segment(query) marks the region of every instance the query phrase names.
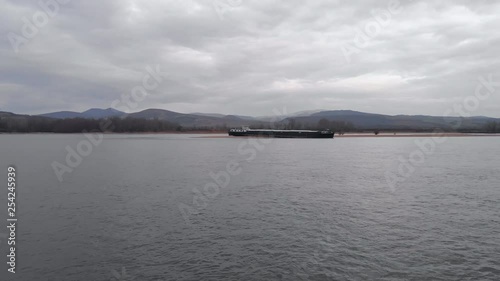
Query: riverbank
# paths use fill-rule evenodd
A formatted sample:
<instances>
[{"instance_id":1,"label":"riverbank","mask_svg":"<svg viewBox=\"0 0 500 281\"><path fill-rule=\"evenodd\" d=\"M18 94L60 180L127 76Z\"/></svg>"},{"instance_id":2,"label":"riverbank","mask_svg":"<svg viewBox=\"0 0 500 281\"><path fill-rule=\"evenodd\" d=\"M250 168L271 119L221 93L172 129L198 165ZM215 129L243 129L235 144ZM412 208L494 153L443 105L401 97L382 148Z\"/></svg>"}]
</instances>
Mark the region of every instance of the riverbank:
<instances>
[{"instance_id":1,"label":"riverbank","mask_svg":"<svg viewBox=\"0 0 500 281\"><path fill-rule=\"evenodd\" d=\"M496 137L500 137L500 134L489 134L467 133L381 133L377 135L368 133L348 133L341 135L335 135L334 138L357 138L361 137L366 138L364 137L371 138L384 138L391 137L389 138L399 137L397 138L404 137ZM212 134L214 135L195 136L195 138L247 138L245 137L237 137L219 134Z\"/></svg>"},{"instance_id":2,"label":"riverbank","mask_svg":"<svg viewBox=\"0 0 500 281\"><path fill-rule=\"evenodd\" d=\"M491 137L500 136L499 132L495 134L477 133L433 133L429 132L419 133L412 133L403 132L399 133L379 133L377 136L373 133L346 133L342 135L335 134L334 138L346 138L369 137L375 138L394 137L466 137ZM201 138L243 138L241 137L228 136L227 131L204 131L201 130L197 131L193 131L181 132L179 131L165 132L95 132L107 135L124 135L128 134L133 135L195 135L192 137ZM83 134L81 133L62 133L40 132L31 132L27 133L19 132L9 133L1 132L0 135L35 135L48 134L50 135L55 134L68 135Z\"/></svg>"}]
</instances>

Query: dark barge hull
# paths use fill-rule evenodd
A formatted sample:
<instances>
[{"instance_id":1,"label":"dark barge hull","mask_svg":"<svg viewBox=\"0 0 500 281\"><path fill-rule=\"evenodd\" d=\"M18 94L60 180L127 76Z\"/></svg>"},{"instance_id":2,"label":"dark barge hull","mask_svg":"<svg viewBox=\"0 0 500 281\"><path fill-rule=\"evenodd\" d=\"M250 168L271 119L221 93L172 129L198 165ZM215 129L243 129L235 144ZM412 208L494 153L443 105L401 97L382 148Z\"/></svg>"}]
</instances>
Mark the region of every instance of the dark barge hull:
<instances>
[{"instance_id":1,"label":"dark barge hull","mask_svg":"<svg viewBox=\"0 0 500 281\"><path fill-rule=\"evenodd\" d=\"M334 138L334 132L326 131L311 131L289 130L248 130L244 131L240 130L231 130L228 132L230 137L231 136L256 137L262 137L285 138Z\"/></svg>"}]
</instances>

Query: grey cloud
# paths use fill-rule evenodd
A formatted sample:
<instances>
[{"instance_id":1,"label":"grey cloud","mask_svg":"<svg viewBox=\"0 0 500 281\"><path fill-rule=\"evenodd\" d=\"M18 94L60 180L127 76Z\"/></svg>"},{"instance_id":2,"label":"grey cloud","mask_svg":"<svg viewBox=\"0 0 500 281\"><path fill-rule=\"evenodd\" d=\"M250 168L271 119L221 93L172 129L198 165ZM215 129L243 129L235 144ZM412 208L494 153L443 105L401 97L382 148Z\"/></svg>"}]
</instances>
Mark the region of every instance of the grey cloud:
<instances>
[{"instance_id":1,"label":"grey cloud","mask_svg":"<svg viewBox=\"0 0 500 281\"><path fill-rule=\"evenodd\" d=\"M374 21L373 13L387 8L391 1L259 1L242 0L240 5L230 5L227 0L201 1L133 1L72 1L60 6L60 11L15 53L6 35L10 33L22 34L23 17L30 19L41 9L37 1L16 1L0 0L0 31L4 39L0 44L0 110L32 114L61 110L84 110L91 107L109 107L111 102L141 83L146 67L159 65L168 76L136 109L161 108L186 112L213 111L230 114L270 115L272 109L286 106L289 112L320 108L329 109L347 109L392 114L442 114L456 103L473 94L480 75L492 74L499 82L500 17L500 4L492 1L401 1L402 12L392 15L390 23L353 55L349 64L340 46L351 42L367 23ZM500 98L494 93L474 114L500 117ZM222 4L225 9L221 18L214 7L214 3Z\"/></svg>"}]
</instances>

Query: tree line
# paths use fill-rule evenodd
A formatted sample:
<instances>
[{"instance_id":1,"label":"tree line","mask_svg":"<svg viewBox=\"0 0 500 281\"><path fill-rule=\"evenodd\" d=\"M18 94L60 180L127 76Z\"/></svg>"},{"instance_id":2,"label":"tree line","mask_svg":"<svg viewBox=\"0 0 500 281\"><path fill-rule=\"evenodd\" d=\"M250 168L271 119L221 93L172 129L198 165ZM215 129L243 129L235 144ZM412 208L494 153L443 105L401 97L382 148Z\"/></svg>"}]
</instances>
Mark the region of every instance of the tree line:
<instances>
[{"instance_id":1,"label":"tree line","mask_svg":"<svg viewBox=\"0 0 500 281\"><path fill-rule=\"evenodd\" d=\"M289 121L283 124L281 129L298 130L304 129L315 130L321 130L328 129L335 132L340 133L350 132L356 130L355 126L350 122L333 120L329 120L325 118L321 118L317 123L303 123L293 118L286 120Z\"/></svg>"},{"instance_id":2,"label":"tree line","mask_svg":"<svg viewBox=\"0 0 500 281\"><path fill-rule=\"evenodd\" d=\"M489 121L484 127L485 132L488 133L500 133L500 122Z\"/></svg>"},{"instance_id":3,"label":"tree line","mask_svg":"<svg viewBox=\"0 0 500 281\"><path fill-rule=\"evenodd\" d=\"M99 131L123 133L146 132L167 132L190 131L196 130L203 131L218 131L222 132L230 128L225 124L210 126L183 127L177 123L156 119L144 119L128 117L124 118L117 117L101 119L69 118L70 119L56 119L38 116L30 116L10 115L0 112L0 132L9 133L30 133L34 132L49 133L80 133L86 131ZM330 120L323 118L316 122L302 122L294 118L290 118L285 120L276 122L270 122L260 121L251 123L249 127L257 129L278 129L299 130L303 129L318 130L329 129L339 134L349 132L353 132L359 130L351 122ZM460 129L455 131L482 133L500 133L500 122L490 121L483 126L471 129ZM102 123L109 123L109 126L103 127ZM380 129L374 128L375 132Z\"/></svg>"},{"instance_id":4,"label":"tree line","mask_svg":"<svg viewBox=\"0 0 500 281\"><path fill-rule=\"evenodd\" d=\"M16 116L14 117L0 117L0 132L17 133L28 133L32 132L53 133L80 133L86 131L103 131L102 124L107 123L109 124L104 131L111 132L165 132L180 131L184 129L178 124L166 121L155 119L121 118L117 117L106 119L90 119L80 118L56 119L34 116Z\"/></svg>"}]
</instances>

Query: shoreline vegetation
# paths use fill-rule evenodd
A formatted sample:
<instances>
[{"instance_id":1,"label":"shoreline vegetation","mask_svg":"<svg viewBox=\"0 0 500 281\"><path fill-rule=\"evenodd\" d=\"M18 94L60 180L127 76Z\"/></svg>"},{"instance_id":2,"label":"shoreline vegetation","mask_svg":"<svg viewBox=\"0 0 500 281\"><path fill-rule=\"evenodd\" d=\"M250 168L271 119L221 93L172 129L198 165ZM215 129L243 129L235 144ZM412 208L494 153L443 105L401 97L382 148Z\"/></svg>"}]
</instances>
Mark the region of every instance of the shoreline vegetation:
<instances>
[{"instance_id":1,"label":"shoreline vegetation","mask_svg":"<svg viewBox=\"0 0 500 281\"><path fill-rule=\"evenodd\" d=\"M82 117L61 119L37 116L24 116L11 114L0 114L0 133L60 133L67 134L95 132L108 134L112 133L151 134L159 133L180 134L226 134L230 128L239 127L233 124L204 122L203 125L189 126L175 118L176 122L156 118L108 117L95 119ZM483 135L500 133L500 122L492 121L477 123L466 122L458 117L449 122L439 123L433 123L427 122L425 126L419 126L414 124L398 125L384 125L382 121L374 122L369 119L355 123L349 121L332 118L322 118L317 121L300 122L293 118L289 118L274 122L269 121L249 122L252 129L301 130L323 130L328 129L334 132L336 137L350 137L370 135L381 137L398 137L411 135L416 136L436 136L444 133L450 136Z\"/></svg>"},{"instance_id":2,"label":"shoreline vegetation","mask_svg":"<svg viewBox=\"0 0 500 281\"><path fill-rule=\"evenodd\" d=\"M351 133L345 133L341 135L335 134L334 138L364 138L368 137L373 138L394 138L417 137L500 137L500 133L470 133L444 132L388 132L386 133L382 132L377 135L371 132L353 132ZM192 130L194 131L173 132L175 131L165 132L99 132L105 135L192 135L193 138L238 138L236 139L245 138L259 138L259 136L250 136L236 137L227 135L227 131L216 131ZM71 135L80 134L82 133L64 133L42 132L0 132L0 135Z\"/></svg>"}]
</instances>

